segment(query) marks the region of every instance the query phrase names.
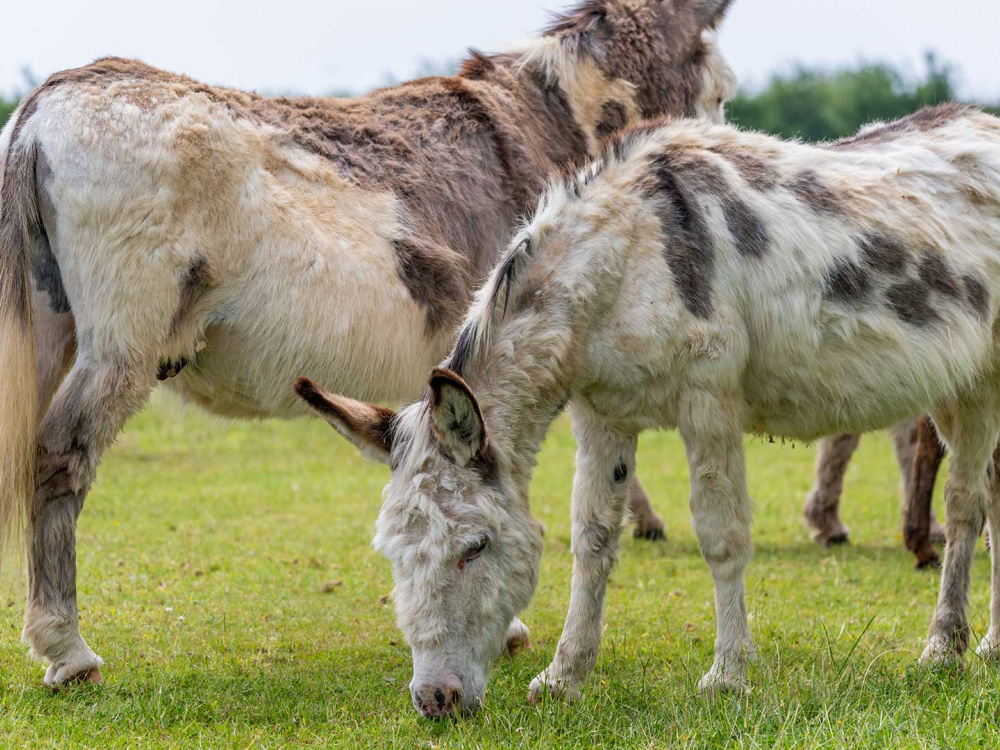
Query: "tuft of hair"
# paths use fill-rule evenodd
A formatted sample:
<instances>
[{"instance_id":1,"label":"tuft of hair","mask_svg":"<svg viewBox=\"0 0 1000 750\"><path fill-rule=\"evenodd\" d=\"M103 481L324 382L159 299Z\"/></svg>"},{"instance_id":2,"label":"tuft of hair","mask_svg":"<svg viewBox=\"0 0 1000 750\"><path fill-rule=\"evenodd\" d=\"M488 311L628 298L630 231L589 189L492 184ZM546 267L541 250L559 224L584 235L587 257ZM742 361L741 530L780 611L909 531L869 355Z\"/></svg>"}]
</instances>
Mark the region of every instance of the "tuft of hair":
<instances>
[{"instance_id":1,"label":"tuft of hair","mask_svg":"<svg viewBox=\"0 0 1000 750\"><path fill-rule=\"evenodd\" d=\"M532 248L531 237L521 231L493 270L485 283L477 292L465 322L461 328L456 344L445 366L457 374L462 376L469 363L489 345L495 326L503 320L509 306L511 286L524 264L531 256Z\"/></svg>"}]
</instances>

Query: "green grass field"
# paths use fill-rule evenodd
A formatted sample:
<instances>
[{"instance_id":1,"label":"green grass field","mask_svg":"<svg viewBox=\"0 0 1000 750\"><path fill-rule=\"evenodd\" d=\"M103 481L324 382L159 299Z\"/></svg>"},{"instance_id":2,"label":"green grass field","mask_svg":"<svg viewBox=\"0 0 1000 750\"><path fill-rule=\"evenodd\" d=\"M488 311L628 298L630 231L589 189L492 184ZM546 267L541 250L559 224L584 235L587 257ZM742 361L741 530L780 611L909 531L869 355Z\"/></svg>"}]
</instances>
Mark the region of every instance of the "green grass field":
<instances>
[{"instance_id":1,"label":"green grass field","mask_svg":"<svg viewBox=\"0 0 1000 750\"><path fill-rule=\"evenodd\" d=\"M886 437L874 435L862 445L847 481L844 517L854 536L851 547L829 551L813 545L800 519L801 501L811 482L812 447L748 442L751 491L756 501L755 558L748 571L750 618L760 655L749 696L708 699L694 695L694 684L711 662L714 628L711 579L697 551L687 508L687 473L679 440L674 434L647 434L640 445L639 472L670 529L665 544L626 540L609 594L602 656L581 702L535 706L526 701L527 684L552 656L567 606L571 565L568 509L574 449L566 418L560 418L545 447L533 487L533 511L548 526L540 588L523 617L533 630L532 650L496 664L484 709L472 719L437 724L418 718L408 698L409 652L394 624L389 566L368 545L388 470L364 462L322 422L228 424L162 403L134 421L106 460L79 527L80 597L85 638L106 659L105 685L50 693L41 685L42 667L29 661L19 641L23 595L9 580L0 591L0 746L7 747L565 747L765 748L780 747L997 747L1000 743L1000 673L969 656L964 673L934 674L915 665L937 590L937 573L916 572L900 541L897 476ZM989 567L985 549L976 554L971 614L977 634L987 625Z\"/></svg>"}]
</instances>

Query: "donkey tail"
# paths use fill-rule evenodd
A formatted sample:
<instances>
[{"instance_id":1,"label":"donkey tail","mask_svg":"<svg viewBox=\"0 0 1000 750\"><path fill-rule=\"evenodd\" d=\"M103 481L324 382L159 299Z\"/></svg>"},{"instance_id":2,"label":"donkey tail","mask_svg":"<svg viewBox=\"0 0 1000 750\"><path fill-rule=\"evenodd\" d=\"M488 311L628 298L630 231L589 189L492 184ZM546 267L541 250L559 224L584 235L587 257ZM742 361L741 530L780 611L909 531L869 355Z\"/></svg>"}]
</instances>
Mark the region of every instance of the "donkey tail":
<instances>
[{"instance_id":1,"label":"donkey tail","mask_svg":"<svg viewBox=\"0 0 1000 750\"><path fill-rule=\"evenodd\" d=\"M29 510L34 492L38 393L31 314L30 261L33 234L41 230L37 201L35 169L37 148L32 139L23 137L19 140L15 114L8 126L12 136L6 150L0 152L0 563L4 557L4 547L16 549L29 522Z\"/></svg>"}]
</instances>

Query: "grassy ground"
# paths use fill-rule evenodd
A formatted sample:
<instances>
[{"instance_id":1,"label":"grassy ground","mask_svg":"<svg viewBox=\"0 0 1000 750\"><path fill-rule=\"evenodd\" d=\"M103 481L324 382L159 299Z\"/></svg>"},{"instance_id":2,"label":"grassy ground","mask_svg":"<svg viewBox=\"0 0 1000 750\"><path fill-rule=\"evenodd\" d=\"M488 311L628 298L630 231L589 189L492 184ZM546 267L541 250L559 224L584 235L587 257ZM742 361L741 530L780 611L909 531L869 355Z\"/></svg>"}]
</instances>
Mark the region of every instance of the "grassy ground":
<instances>
[{"instance_id":1,"label":"grassy ground","mask_svg":"<svg viewBox=\"0 0 1000 750\"><path fill-rule=\"evenodd\" d=\"M897 480L887 441L882 435L867 439L848 477L844 515L853 532L853 545L830 552L812 545L800 521L800 503L811 481L812 448L748 443L752 495L756 498L756 556L748 575L750 618L760 653L749 697L696 698L694 683L710 663L714 632L711 582L689 526L686 470L676 435L647 435L641 442L639 472L670 527L666 544L626 540L609 595L603 653L582 702L536 707L525 700L527 684L553 654L567 604L570 572L568 500L574 448L565 419L560 420L546 445L533 489L533 507L548 529L541 585L524 619L533 629L534 649L496 665L484 709L474 719L438 725L418 718L409 704L409 652L394 625L389 567L368 546L387 470L363 462L326 425L319 422L231 424L159 407L135 420L105 463L79 528L80 589L84 635L106 662L104 685L49 694L18 641L22 611L21 594L8 583L0 590L0 746L183 747L373 746L430 747L996 747L1000 742L1000 674L970 657L964 674L935 674L915 667L936 591L937 574L916 572L900 541ZM989 562L981 549L976 559L971 613L978 633L986 627Z\"/></svg>"}]
</instances>

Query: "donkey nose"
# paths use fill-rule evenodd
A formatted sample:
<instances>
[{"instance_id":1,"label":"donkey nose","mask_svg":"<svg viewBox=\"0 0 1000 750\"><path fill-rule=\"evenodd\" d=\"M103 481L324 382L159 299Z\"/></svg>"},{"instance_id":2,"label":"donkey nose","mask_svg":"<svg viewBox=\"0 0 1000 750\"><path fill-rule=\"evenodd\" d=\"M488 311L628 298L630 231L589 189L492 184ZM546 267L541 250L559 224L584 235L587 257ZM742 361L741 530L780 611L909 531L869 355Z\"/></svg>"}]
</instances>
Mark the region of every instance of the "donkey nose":
<instances>
[{"instance_id":1,"label":"donkey nose","mask_svg":"<svg viewBox=\"0 0 1000 750\"><path fill-rule=\"evenodd\" d=\"M414 706L425 718L442 719L460 712L462 707L462 697L461 682L454 676L432 683L425 683L411 687L411 694Z\"/></svg>"}]
</instances>

